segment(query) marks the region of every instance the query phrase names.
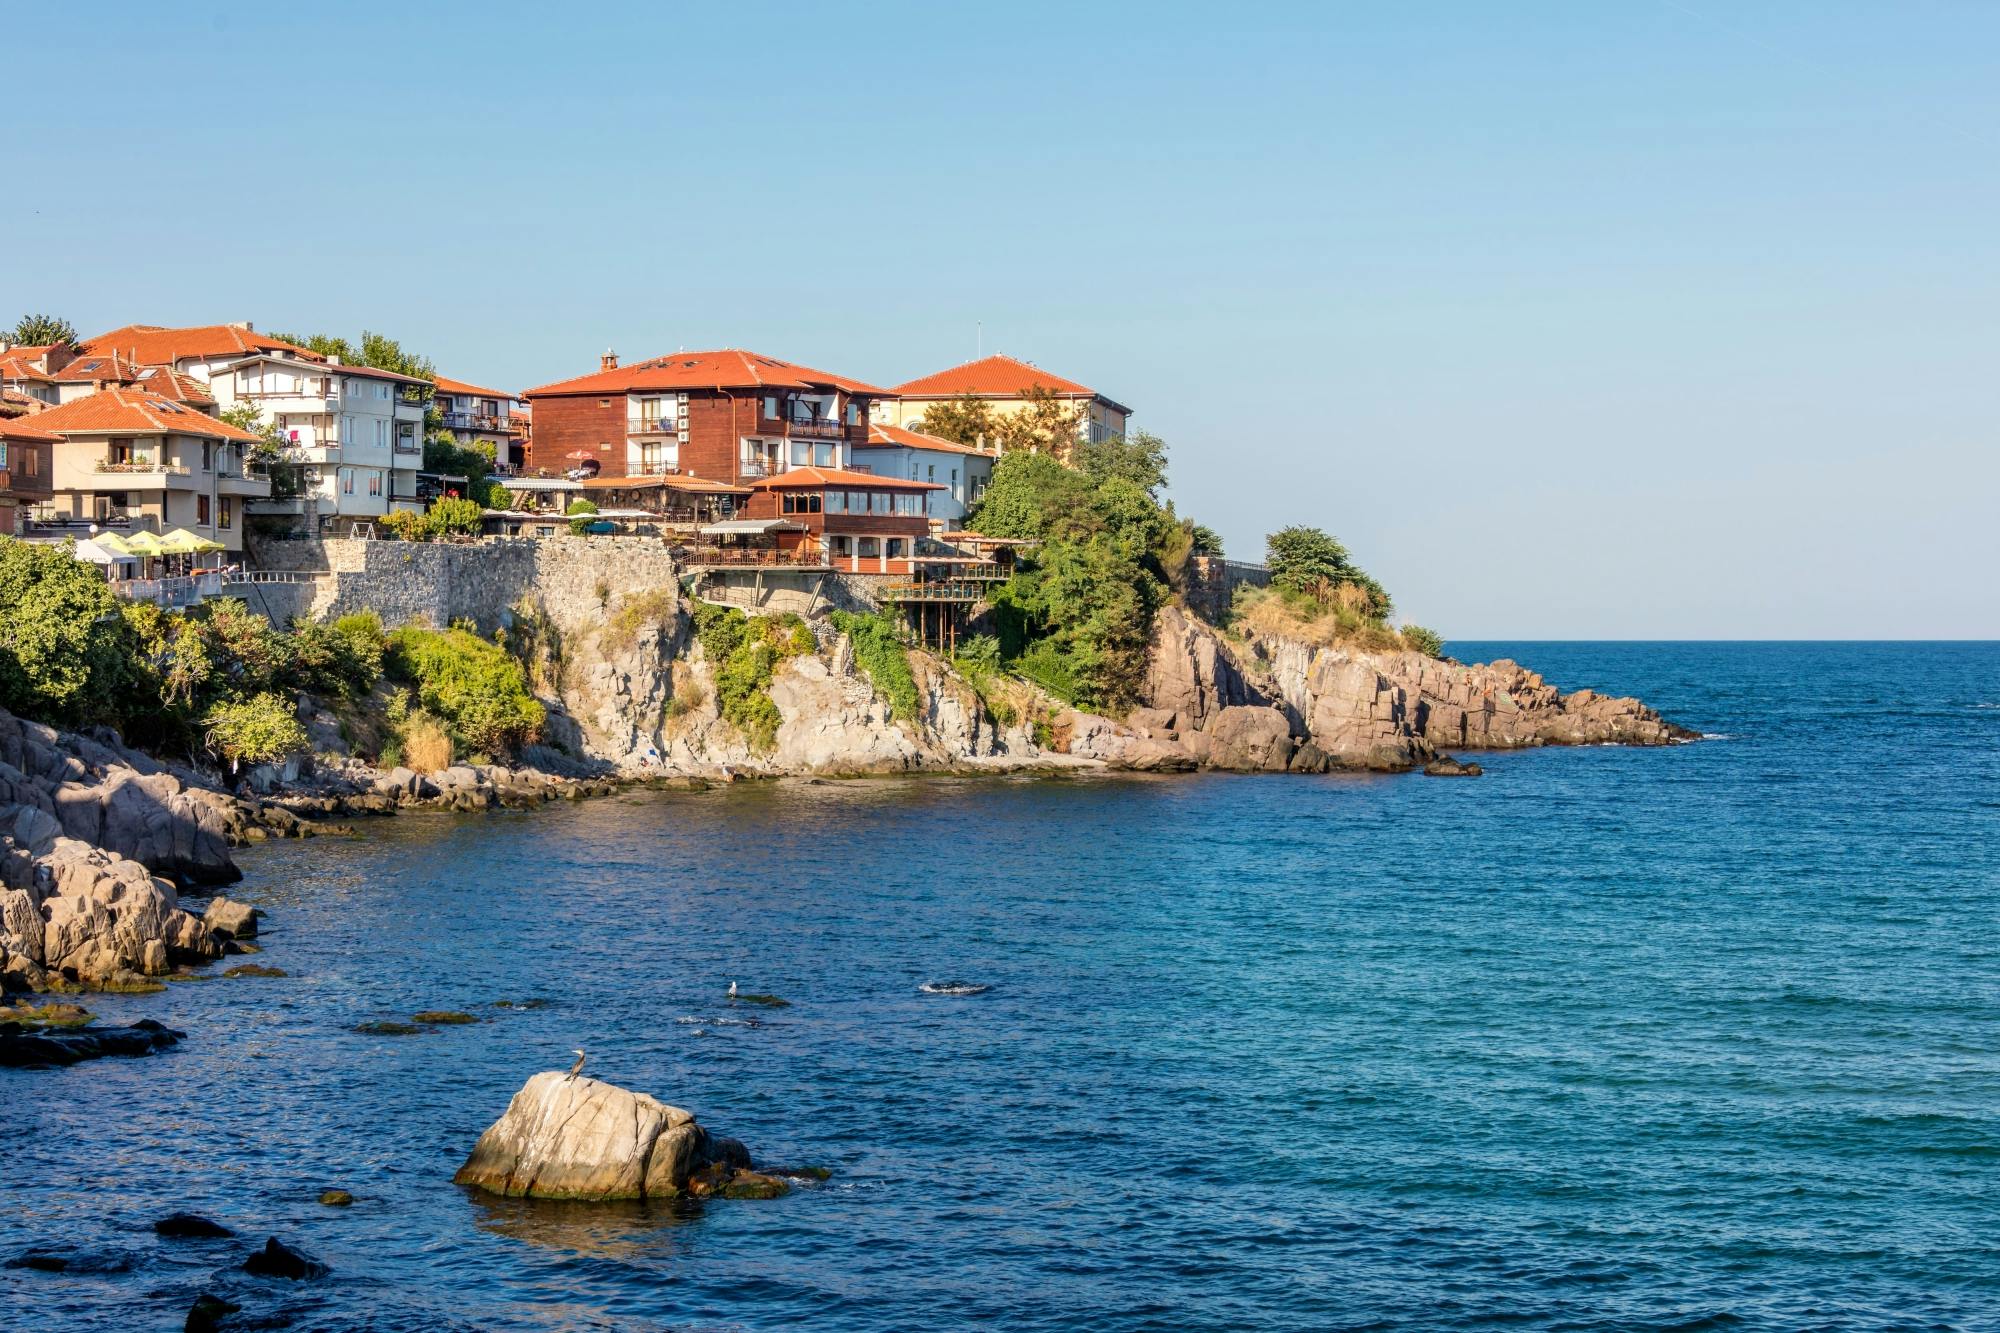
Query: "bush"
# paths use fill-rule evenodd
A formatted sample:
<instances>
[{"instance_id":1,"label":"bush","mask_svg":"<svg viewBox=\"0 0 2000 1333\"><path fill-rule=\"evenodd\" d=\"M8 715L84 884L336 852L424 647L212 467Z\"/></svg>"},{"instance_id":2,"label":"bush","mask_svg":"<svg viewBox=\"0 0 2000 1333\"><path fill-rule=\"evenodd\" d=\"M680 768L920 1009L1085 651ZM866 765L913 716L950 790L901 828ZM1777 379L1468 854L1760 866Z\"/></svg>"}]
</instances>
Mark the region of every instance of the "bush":
<instances>
[{"instance_id":1,"label":"bush","mask_svg":"<svg viewBox=\"0 0 2000 1333\"><path fill-rule=\"evenodd\" d=\"M675 591L668 587L626 596L600 629L598 644L600 652L607 655L623 652L635 644L642 630L659 628L677 613L679 599Z\"/></svg>"},{"instance_id":2,"label":"bush","mask_svg":"<svg viewBox=\"0 0 2000 1333\"><path fill-rule=\"evenodd\" d=\"M421 773L434 773L450 766L454 757L454 746L450 733L442 721L429 713L418 710L406 715L399 726L396 743L397 763ZM386 749L384 763L388 762Z\"/></svg>"},{"instance_id":3,"label":"bush","mask_svg":"<svg viewBox=\"0 0 2000 1333\"><path fill-rule=\"evenodd\" d=\"M265 692L240 702L218 704L203 716L203 728L208 748L227 762L257 764L276 762L305 751L309 742L305 731L295 716L293 708L281 695Z\"/></svg>"},{"instance_id":4,"label":"bush","mask_svg":"<svg viewBox=\"0 0 2000 1333\"><path fill-rule=\"evenodd\" d=\"M1405 646L1411 651L1415 651L1432 658L1442 658L1444 642L1436 632L1422 626L1405 624L1401 630L1401 636Z\"/></svg>"},{"instance_id":5,"label":"bush","mask_svg":"<svg viewBox=\"0 0 2000 1333\"><path fill-rule=\"evenodd\" d=\"M899 626L887 610L880 614L866 617L839 611L831 613L831 621L853 644L855 661L877 691L887 699L891 717L914 721L920 712L921 702Z\"/></svg>"},{"instance_id":6,"label":"bush","mask_svg":"<svg viewBox=\"0 0 2000 1333\"><path fill-rule=\"evenodd\" d=\"M414 685L416 703L442 720L454 740L465 749L508 754L538 737L546 712L529 691L523 667L503 649L461 629L438 631L410 626L390 635L387 665L392 674Z\"/></svg>"},{"instance_id":7,"label":"bush","mask_svg":"<svg viewBox=\"0 0 2000 1333\"><path fill-rule=\"evenodd\" d=\"M110 701L116 675L116 639L101 626L115 605L101 572L76 560L69 544L42 546L0 536L0 705L26 716L53 721L83 721L95 715Z\"/></svg>"},{"instance_id":8,"label":"bush","mask_svg":"<svg viewBox=\"0 0 2000 1333\"><path fill-rule=\"evenodd\" d=\"M425 517L426 525L433 533L440 535L471 535L479 532L483 516L481 505L471 499L446 498L435 502Z\"/></svg>"},{"instance_id":9,"label":"bush","mask_svg":"<svg viewBox=\"0 0 2000 1333\"><path fill-rule=\"evenodd\" d=\"M395 510L383 516L376 524L390 538L406 541L426 541L430 539L431 531L424 516L407 510Z\"/></svg>"},{"instance_id":10,"label":"bush","mask_svg":"<svg viewBox=\"0 0 2000 1333\"><path fill-rule=\"evenodd\" d=\"M367 697L381 677L385 644L378 616L373 611L347 615L330 624L300 624L292 632L293 659L286 683L313 693L355 700Z\"/></svg>"},{"instance_id":11,"label":"bush","mask_svg":"<svg viewBox=\"0 0 2000 1333\"><path fill-rule=\"evenodd\" d=\"M754 750L769 750L773 745L783 718L768 692L778 661L817 649L809 627L795 615L760 617L753 621L738 609L697 603L693 610L696 634L716 684L716 699L721 716L735 726Z\"/></svg>"},{"instance_id":12,"label":"bush","mask_svg":"<svg viewBox=\"0 0 2000 1333\"><path fill-rule=\"evenodd\" d=\"M1040 640L1008 664L1014 673L1036 685L1065 703L1075 705L1089 693L1088 688L1077 667L1056 643L1049 640Z\"/></svg>"},{"instance_id":13,"label":"bush","mask_svg":"<svg viewBox=\"0 0 2000 1333\"><path fill-rule=\"evenodd\" d=\"M584 536L599 510L599 506L590 500L580 498L571 502L566 511L570 518L569 527L571 534L575 536Z\"/></svg>"}]
</instances>

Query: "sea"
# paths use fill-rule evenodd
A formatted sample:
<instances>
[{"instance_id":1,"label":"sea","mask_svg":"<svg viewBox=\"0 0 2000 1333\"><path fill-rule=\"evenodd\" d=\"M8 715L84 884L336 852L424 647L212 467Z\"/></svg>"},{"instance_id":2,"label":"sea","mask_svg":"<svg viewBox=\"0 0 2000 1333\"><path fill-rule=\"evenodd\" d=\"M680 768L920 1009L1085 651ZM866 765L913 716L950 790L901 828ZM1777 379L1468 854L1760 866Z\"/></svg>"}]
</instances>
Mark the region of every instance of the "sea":
<instances>
[{"instance_id":1,"label":"sea","mask_svg":"<svg viewBox=\"0 0 2000 1333\"><path fill-rule=\"evenodd\" d=\"M532 811L369 820L353 835L249 849L238 895L266 912L259 961L287 975L173 985L164 995L90 997L101 1023L154 1017L189 1034L166 1055L0 1074L0 1264L35 1250L64 1256L66 1271L0 1266L0 1329L177 1329L203 1291L241 1306L221 1327L408 1330L1982 1330L2000 1328L2000 643L1452 643L1461 659L1518 658L1560 685L1638 695L1705 738L1673 749L1576 748L1479 755L1482 778L1223 776L777 781L695 793L646 792ZM530 1074L567 1067L581 1048L590 1074L685 1107L774 1166L826 1170L779 1200L648 1206L505 1202L452 1185L452 1172ZM240 1262L273 1235L331 1268L311 1282L251 1277ZM166 1241L151 1224L178 1209L223 1222L234 1238ZM441 1008L481 1020L393 1037L355 1029Z\"/></svg>"}]
</instances>

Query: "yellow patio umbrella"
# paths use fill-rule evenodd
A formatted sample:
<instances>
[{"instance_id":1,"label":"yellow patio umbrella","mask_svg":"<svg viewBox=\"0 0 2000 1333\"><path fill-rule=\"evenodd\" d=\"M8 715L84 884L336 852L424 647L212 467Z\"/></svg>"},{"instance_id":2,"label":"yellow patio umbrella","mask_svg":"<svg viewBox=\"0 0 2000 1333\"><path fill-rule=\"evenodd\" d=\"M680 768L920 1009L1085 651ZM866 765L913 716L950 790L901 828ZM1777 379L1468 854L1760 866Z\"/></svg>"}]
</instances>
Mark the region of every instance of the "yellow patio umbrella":
<instances>
[{"instance_id":1,"label":"yellow patio umbrella","mask_svg":"<svg viewBox=\"0 0 2000 1333\"><path fill-rule=\"evenodd\" d=\"M154 558L165 554L161 539L149 531L140 530L123 539L124 548L133 555L148 558Z\"/></svg>"},{"instance_id":2,"label":"yellow patio umbrella","mask_svg":"<svg viewBox=\"0 0 2000 1333\"><path fill-rule=\"evenodd\" d=\"M129 556L136 554L122 536L111 532L100 532L89 539L98 549L114 555Z\"/></svg>"},{"instance_id":3,"label":"yellow patio umbrella","mask_svg":"<svg viewBox=\"0 0 2000 1333\"><path fill-rule=\"evenodd\" d=\"M184 528L175 528L159 540L159 553L170 555L191 555L226 550L222 544L199 536Z\"/></svg>"}]
</instances>

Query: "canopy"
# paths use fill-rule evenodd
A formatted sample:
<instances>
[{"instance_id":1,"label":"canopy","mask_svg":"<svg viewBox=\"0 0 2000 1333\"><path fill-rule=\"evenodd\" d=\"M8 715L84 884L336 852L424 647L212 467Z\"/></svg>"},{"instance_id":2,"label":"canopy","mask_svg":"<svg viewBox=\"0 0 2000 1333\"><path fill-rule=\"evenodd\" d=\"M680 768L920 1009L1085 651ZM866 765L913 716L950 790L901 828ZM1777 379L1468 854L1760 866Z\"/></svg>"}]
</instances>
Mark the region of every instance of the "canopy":
<instances>
[{"instance_id":1,"label":"canopy","mask_svg":"<svg viewBox=\"0 0 2000 1333\"><path fill-rule=\"evenodd\" d=\"M133 533L124 539L125 548L133 555L150 558L166 554L161 539L149 531L142 530Z\"/></svg>"},{"instance_id":2,"label":"canopy","mask_svg":"<svg viewBox=\"0 0 2000 1333\"><path fill-rule=\"evenodd\" d=\"M735 535L761 535L782 531L804 531L803 525L787 520L775 518L763 518L726 521L702 526L697 531L702 535L720 536Z\"/></svg>"},{"instance_id":3,"label":"canopy","mask_svg":"<svg viewBox=\"0 0 2000 1333\"><path fill-rule=\"evenodd\" d=\"M137 558L119 546L110 545L118 539L107 536L98 538L78 540L75 544L74 553L77 560L102 565L134 562Z\"/></svg>"},{"instance_id":4,"label":"canopy","mask_svg":"<svg viewBox=\"0 0 2000 1333\"><path fill-rule=\"evenodd\" d=\"M162 554L188 555L222 551L226 549L222 544L199 536L184 528L176 528L160 539L160 550Z\"/></svg>"},{"instance_id":5,"label":"canopy","mask_svg":"<svg viewBox=\"0 0 2000 1333\"><path fill-rule=\"evenodd\" d=\"M120 558L133 558L133 553L124 538L114 532L98 532L88 539L88 543L98 550ZM80 540L78 545L80 550L86 543Z\"/></svg>"}]
</instances>

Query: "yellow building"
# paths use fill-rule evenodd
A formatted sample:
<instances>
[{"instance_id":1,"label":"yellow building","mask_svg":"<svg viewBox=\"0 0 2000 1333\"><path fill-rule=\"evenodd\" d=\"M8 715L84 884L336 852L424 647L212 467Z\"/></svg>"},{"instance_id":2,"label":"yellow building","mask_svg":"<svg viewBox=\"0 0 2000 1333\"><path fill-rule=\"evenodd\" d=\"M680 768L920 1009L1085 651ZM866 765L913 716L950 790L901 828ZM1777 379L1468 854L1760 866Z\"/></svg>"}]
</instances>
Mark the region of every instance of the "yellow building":
<instances>
[{"instance_id":1,"label":"yellow building","mask_svg":"<svg viewBox=\"0 0 2000 1333\"><path fill-rule=\"evenodd\" d=\"M873 407L873 419L880 424L908 428L920 421L932 404L970 396L986 401L998 413L1014 413L1029 406L1028 391L1040 388L1081 410L1079 440L1092 442L1126 435L1131 409L1086 386L1011 357L996 354L907 382L895 388L896 398L880 400Z\"/></svg>"}]
</instances>

